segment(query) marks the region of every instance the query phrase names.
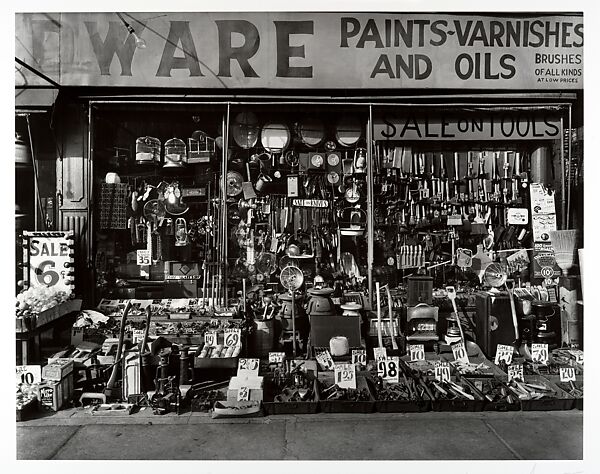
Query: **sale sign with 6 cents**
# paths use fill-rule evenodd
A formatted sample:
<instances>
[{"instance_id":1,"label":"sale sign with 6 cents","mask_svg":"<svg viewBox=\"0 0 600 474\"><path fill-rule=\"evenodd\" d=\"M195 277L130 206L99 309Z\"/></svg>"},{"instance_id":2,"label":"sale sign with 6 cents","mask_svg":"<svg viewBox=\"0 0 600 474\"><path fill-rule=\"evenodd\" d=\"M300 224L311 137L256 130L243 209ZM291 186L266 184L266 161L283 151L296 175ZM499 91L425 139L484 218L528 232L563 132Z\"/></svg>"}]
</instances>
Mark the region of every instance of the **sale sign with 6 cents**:
<instances>
[{"instance_id":1,"label":"sale sign with 6 cents","mask_svg":"<svg viewBox=\"0 0 600 474\"><path fill-rule=\"evenodd\" d=\"M25 231L23 235L23 262L24 280L29 287L45 286L71 293L73 286L72 278L73 270L73 231L37 231L33 232Z\"/></svg>"}]
</instances>

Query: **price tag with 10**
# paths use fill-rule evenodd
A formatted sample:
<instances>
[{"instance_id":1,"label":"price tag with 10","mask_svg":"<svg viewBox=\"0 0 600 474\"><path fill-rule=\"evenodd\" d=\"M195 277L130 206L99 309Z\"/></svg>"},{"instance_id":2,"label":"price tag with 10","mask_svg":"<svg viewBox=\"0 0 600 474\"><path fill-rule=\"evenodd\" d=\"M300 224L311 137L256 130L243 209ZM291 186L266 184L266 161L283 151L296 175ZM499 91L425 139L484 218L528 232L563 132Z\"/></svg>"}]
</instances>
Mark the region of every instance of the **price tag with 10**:
<instances>
[{"instance_id":1,"label":"price tag with 10","mask_svg":"<svg viewBox=\"0 0 600 474\"><path fill-rule=\"evenodd\" d=\"M464 342L461 340L451 344L453 354L456 361L460 361L462 362L469 363L469 359L465 347Z\"/></svg>"},{"instance_id":2,"label":"price tag with 10","mask_svg":"<svg viewBox=\"0 0 600 474\"><path fill-rule=\"evenodd\" d=\"M409 346L410 358L411 361L424 361L425 359L425 354L424 345L422 344L415 344Z\"/></svg>"},{"instance_id":3,"label":"price tag with 10","mask_svg":"<svg viewBox=\"0 0 600 474\"><path fill-rule=\"evenodd\" d=\"M215 347L217 344L217 333L213 331L206 331L204 335L204 344L210 347Z\"/></svg>"},{"instance_id":4,"label":"price tag with 10","mask_svg":"<svg viewBox=\"0 0 600 474\"><path fill-rule=\"evenodd\" d=\"M334 369L335 384L341 388L345 388L356 389L356 368L354 364L342 363L344 364L335 364Z\"/></svg>"},{"instance_id":5,"label":"price tag with 10","mask_svg":"<svg viewBox=\"0 0 600 474\"><path fill-rule=\"evenodd\" d=\"M16 383L18 384L22 383L29 384L37 383L41 382L41 365L20 365L16 367Z\"/></svg>"},{"instance_id":6,"label":"price tag with 10","mask_svg":"<svg viewBox=\"0 0 600 474\"><path fill-rule=\"evenodd\" d=\"M366 350L361 349L359 350L352 350L352 364L358 364L361 366L366 366L367 361Z\"/></svg>"}]
</instances>

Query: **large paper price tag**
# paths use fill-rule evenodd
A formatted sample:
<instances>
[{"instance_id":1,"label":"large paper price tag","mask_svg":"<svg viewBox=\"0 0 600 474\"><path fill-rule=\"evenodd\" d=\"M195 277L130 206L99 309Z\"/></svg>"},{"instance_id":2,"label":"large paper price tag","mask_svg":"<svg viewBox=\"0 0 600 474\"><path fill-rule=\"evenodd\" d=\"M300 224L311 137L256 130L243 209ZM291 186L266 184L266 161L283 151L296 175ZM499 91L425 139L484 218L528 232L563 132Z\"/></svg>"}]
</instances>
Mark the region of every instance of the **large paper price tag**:
<instances>
[{"instance_id":1,"label":"large paper price tag","mask_svg":"<svg viewBox=\"0 0 600 474\"><path fill-rule=\"evenodd\" d=\"M542 343L533 343L531 351L532 355L533 362L539 363L547 366L548 360L548 344Z\"/></svg>"},{"instance_id":2,"label":"large paper price tag","mask_svg":"<svg viewBox=\"0 0 600 474\"><path fill-rule=\"evenodd\" d=\"M560 381L563 382L575 381L576 380L575 373L575 369L572 367L562 367L559 369L560 375Z\"/></svg>"},{"instance_id":3,"label":"large paper price tag","mask_svg":"<svg viewBox=\"0 0 600 474\"><path fill-rule=\"evenodd\" d=\"M424 345L422 344L415 344L409 346L410 360L413 361L424 361L425 359L425 352Z\"/></svg>"},{"instance_id":4,"label":"large paper price tag","mask_svg":"<svg viewBox=\"0 0 600 474\"><path fill-rule=\"evenodd\" d=\"M38 383L41 382L41 365L21 365L16 367L16 383L19 384L21 383L28 384Z\"/></svg>"},{"instance_id":5,"label":"large paper price tag","mask_svg":"<svg viewBox=\"0 0 600 474\"><path fill-rule=\"evenodd\" d=\"M241 330L238 328L230 328L225 330L224 337L224 347L234 347L240 344L241 340Z\"/></svg>"},{"instance_id":6,"label":"large paper price tag","mask_svg":"<svg viewBox=\"0 0 600 474\"><path fill-rule=\"evenodd\" d=\"M362 349L356 350L352 350L352 364L357 364L360 366L366 366L367 361L366 350Z\"/></svg>"},{"instance_id":7,"label":"large paper price tag","mask_svg":"<svg viewBox=\"0 0 600 474\"><path fill-rule=\"evenodd\" d=\"M356 389L356 368L354 364L342 363L344 364L335 364L334 369L334 373L335 381L336 385L341 388L345 388Z\"/></svg>"},{"instance_id":8,"label":"large paper price tag","mask_svg":"<svg viewBox=\"0 0 600 474\"><path fill-rule=\"evenodd\" d=\"M258 376L260 360L256 358L241 358L239 360L237 374L239 376L243 375Z\"/></svg>"},{"instance_id":9,"label":"large paper price tag","mask_svg":"<svg viewBox=\"0 0 600 474\"><path fill-rule=\"evenodd\" d=\"M387 353L385 348L382 348L378 347L373 349L374 351L374 355L375 361L385 360L387 357Z\"/></svg>"},{"instance_id":10,"label":"large paper price tag","mask_svg":"<svg viewBox=\"0 0 600 474\"><path fill-rule=\"evenodd\" d=\"M140 266L147 266L151 264L151 251L147 249L138 249L136 253L137 259L137 265Z\"/></svg>"},{"instance_id":11,"label":"large paper price tag","mask_svg":"<svg viewBox=\"0 0 600 474\"><path fill-rule=\"evenodd\" d=\"M237 396L237 401L249 401L250 391L248 387L241 387L238 389Z\"/></svg>"},{"instance_id":12,"label":"large paper price tag","mask_svg":"<svg viewBox=\"0 0 600 474\"><path fill-rule=\"evenodd\" d=\"M274 363L278 364L283 362L285 358L285 353L283 352L269 352L269 363Z\"/></svg>"},{"instance_id":13,"label":"large paper price tag","mask_svg":"<svg viewBox=\"0 0 600 474\"><path fill-rule=\"evenodd\" d=\"M388 382L397 383L399 382L399 357L391 357L386 359L378 361L377 364L378 375Z\"/></svg>"},{"instance_id":14,"label":"large paper price tag","mask_svg":"<svg viewBox=\"0 0 600 474\"><path fill-rule=\"evenodd\" d=\"M512 361L513 351L513 347L508 345L498 344L495 359L495 364L498 365L502 360L508 365L510 365Z\"/></svg>"},{"instance_id":15,"label":"large paper price tag","mask_svg":"<svg viewBox=\"0 0 600 474\"><path fill-rule=\"evenodd\" d=\"M217 344L217 333L213 331L207 331L204 335L204 343L209 347L215 347Z\"/></svg>"},{"instance_id":16,"label":"large paper price tag","mask_svg":"<svg viewBox=\"0 0 600 474\"><path fill-rule=\"evenodd\" d=\"M331 355L328 350L323 350L325 351L320 351L316 353L316 357L317 361L323 370L333 370L334 368L334 363L332 358Z\"/></svg>"},{"instance_id":17,"label":"large paper price tag","mask_svg":"<svg viewBox=\"0 0 600 474\"><path fill-rule=\"evenodd\" d=\"M469 363L469 359L465 347L464 342L461 340L451 344L453 354L456 361L460 361L462 362Z\"/></svg>"},{"instance_id":18,"label":"large paper price tag","mask_svg":"<svg viewBox=\"0 0 600 474\"><path fill-rule=\"evenodd\" d=\"M521 381L524 381L523 372L523 365L521 364L512 364L508 366L508 380L510 381L514 379Z\"/></svg>"},{"instance_id":19,"label":"large paper price tag","mask_svg":"<svg viewBox=\"0 0 600 474\"><path fill-rule=\"evenodd\" d=\"M443 382L450 381L450 377L451 373L449 364L446 362L440 362L435 365L434 372L434 376L437 381Z\"/></svg>"}]
</instances>

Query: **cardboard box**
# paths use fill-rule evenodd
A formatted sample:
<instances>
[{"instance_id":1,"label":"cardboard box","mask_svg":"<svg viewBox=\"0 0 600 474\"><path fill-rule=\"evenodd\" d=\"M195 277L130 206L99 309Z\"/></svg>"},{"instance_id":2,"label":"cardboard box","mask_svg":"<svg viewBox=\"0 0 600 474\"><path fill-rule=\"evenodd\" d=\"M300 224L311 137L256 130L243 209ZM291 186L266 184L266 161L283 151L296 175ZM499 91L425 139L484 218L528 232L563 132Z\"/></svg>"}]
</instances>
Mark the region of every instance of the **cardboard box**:
<instances>
[{"instance_id":1,"label":"cardboard box","mask_svg":"<svg viewBox=\"0 0 600 474\"><path fill-rule=\"evenodd\" d=\"M52 410L57 411L62 408L64 404L71 400L73 393L73 374L72 372L60 381L46 381L41 383L38 388L38 399L41 406L46 407Z\"/></svg>"},{"instance_id":2,"label":"cardboard box","mask_svg":"<svg viewBox=\"0 0 600 474\"><path fill-rule=\"evenodd\" d=\"M57 358L53 359L49 359L49 364L42 368L42 379L46 380L55 381L59 381L61 380L73 372L74 361L70 358Z\"/></svg>"}]
</instances>

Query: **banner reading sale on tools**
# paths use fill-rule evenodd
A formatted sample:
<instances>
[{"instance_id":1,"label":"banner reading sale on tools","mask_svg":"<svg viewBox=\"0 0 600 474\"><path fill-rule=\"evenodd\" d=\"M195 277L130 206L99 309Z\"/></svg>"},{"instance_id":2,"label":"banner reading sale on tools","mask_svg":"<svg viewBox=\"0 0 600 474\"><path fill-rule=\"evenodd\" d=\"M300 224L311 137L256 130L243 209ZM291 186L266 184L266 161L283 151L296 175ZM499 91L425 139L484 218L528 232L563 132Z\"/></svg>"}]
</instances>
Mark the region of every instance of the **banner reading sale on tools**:
<instances>
[{"instance_id":1,"label":"banner reading sale on tools","mask_svg":"<svg viewBox=\"0 0 600 474\"><path fill-rule=\"evenodd\" d=\"M583 15L535 14L510 15L472 14L324 13L289 12L254 13L29 13L16 15L16 57L64 86L126 86L226 88L335 88L529 89L583 89ZM43 84L43 79L17 64L17 86Z\"/></svg>"}]
</instances>

